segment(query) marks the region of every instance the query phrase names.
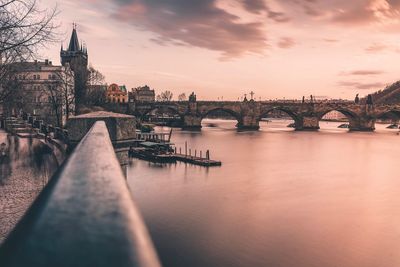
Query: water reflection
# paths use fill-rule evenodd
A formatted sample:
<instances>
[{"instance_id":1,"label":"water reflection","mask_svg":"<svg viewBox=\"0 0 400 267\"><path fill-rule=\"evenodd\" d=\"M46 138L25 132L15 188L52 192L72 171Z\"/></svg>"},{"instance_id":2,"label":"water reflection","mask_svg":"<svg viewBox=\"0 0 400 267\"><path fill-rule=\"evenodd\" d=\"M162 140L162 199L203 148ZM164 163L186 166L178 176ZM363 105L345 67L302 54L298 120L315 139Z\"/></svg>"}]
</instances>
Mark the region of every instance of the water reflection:
<instances>
[{"instance_id":1,"label":"water reflection","mask_svg":"<svg viewBox=\"0 0 400 267\"><path fill-rule=\"evenodd\" d=\"M7 179L15 173L16 177L29 170L32 177L24 177L27 179L39 177L46 177L46 181L58 167L59 165L55 157L53 149L50 145L44 142L31 138L22 139L20 138L4 132L0 132L0 181L3 185Z\"/></svg>"},{"instance_id":2,"label":"water reflection","mask_svg":"<svg viewBox=\"0 0 400 267\"><path fill-rule=\"evenodd\" d=\"M287 121L279 121L263 124L260 132L238 132L234 130L235 121L213 121L213 127L204 127L199 134L175 130L172 141L179 147L187 141L192 148L211 150L212 157L224 161L221 168L202 168L180 163L167 167L149 167L149 163L135 160L129 169L128 182L135 198L143 214L163 263L167 267L193 266L240 267L255 266L310 267L315 266L334 267L387 267L400 266L400 233L399 196L398 161L399 137L396 130L385 129L385 125L378 125L375 133L352 133L336 127L341 123L324 123L320 132L297 132L287 128Z\"/></svg>"},{"instance_id":3,"label":"water reflection","mask_svg":"<svg viewBox=\"0 0 400 267\"><path fill-rule=\"evenodd\" d=\"M4 131L0 131L0 145L1 149L0 156L0 228L0 244L23 215L46 184L48 180L58 167L58 163L50 146L42 141L34 139L19 138L11 135L7 135Z\"/></svg>"}]
</instances>

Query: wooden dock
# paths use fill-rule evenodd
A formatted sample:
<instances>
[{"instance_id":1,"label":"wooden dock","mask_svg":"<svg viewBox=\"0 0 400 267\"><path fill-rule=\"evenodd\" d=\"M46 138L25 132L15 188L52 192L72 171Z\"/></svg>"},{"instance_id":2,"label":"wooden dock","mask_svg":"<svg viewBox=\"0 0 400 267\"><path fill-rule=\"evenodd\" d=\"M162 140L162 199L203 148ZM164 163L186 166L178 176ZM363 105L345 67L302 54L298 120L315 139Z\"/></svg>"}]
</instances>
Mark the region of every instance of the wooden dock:
<instances>
[{"instance_id":1,"label":"wooden dock","mask_svg":"<svg viewBox=\"0 0 400 267\"><path fill-rule=\"evenodd\" d=\"M220 166L222 165L222 162L209 159L210 158L205 158L188 155L172 153L160 154L150 153L145 149L140 147L138 148L131 148L130 152L130 156L133 157L152 162L163 163L174 163L178 161L195 165L207 167Z\"/></svg>"},{"instance_id":2,"label":"wooden dock","mask_svg":"<svg viewBox=\"0 0 400 267\"><path fill-rule=\"evenodd\" d=\"M222 164L222 162L220 161L216 161L205 158L196 157L187 155L179 154L174 154L173 156L175 157L177 161L179 161L196 165L209 167L216 166L221 166Z\"/></svg>"}]
</instances>

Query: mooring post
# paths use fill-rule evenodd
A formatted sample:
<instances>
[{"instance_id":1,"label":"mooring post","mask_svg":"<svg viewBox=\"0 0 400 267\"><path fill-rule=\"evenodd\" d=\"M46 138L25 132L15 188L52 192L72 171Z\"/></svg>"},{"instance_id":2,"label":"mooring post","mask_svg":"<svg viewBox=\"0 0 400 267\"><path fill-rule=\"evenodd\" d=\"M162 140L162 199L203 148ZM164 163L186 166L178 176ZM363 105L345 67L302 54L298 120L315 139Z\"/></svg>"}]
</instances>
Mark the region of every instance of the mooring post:
<instances>
[{"instance_id":1,"label":"mooring post","mask_svg":"<svg viewBox=\"0 0 400 267\"><path fill-rule=\"evenodd\" d=\"M182 154L181 150L181 146L179 149L179 154Z\"/></svg>"},{"instance_id":2,"label":"mooring post","mask_svg":"<svg viewBox=\"0 0 400 267\"><path fill-rule=\"evenodd\" d=\"M210 154L208 149L206 153L207 160L210 160Z\"/></svg>"},{"instance_id":3,"label":"mooring post","mask_svg":"<svg viewBox=\"0 0 400 267\"><path fill-rule=\"evenodd\" d=\"M185 157L187 157L187 141L185 141Z\"/></svg>"},{"instance_id":4,"label":"mooring post","mask_svg":"<svg viewBox=\"0 0 400 267\"><path fill-rule=\"evenodd\" d=\"M189 149L189 155L191 158L191 149Z\"/></svg>"},{"instance_id":5,"label":"mooring post","mask_svg":"<svg viewBox=\"0 0 400 267\"><path fill-rule=\"evenodd\" d=\"M200 158L202 158L202 151L200 151Z\"/></svg>"}]
</instances>

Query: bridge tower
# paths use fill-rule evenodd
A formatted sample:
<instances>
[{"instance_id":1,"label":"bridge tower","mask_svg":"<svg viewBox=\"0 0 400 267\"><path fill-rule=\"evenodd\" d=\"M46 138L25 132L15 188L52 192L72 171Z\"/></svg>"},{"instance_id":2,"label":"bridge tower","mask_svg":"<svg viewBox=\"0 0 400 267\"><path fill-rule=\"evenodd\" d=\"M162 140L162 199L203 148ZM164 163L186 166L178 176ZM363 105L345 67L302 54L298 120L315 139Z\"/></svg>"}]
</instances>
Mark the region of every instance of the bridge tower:
<instances>
[{"instance_id":1,"label":"bridge tower","mask_svg":"<svg viewBox=\"0 0 400 267\"><path fill-rule=\"evenodd\" d=\"M79 44L77 32L77 27L74 22L72 32L68 48L65 51L61 45L61 52L60 50L61 64L64 66L69 65L74 74L74 85L75 101L77 113L79 113L79 108L85 103L87 75L88 57L87 48Z\"/></svg>"}]
</instances>

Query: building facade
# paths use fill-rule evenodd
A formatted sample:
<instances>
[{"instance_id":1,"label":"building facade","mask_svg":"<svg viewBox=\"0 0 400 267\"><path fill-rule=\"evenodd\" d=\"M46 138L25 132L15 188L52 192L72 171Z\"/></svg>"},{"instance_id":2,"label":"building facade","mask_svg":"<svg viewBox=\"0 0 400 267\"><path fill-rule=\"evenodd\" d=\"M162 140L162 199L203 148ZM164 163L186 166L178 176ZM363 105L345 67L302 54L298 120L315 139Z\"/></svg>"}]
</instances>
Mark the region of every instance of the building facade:
<instances>
[{"instance_id":1,"label":"building facade","mask_svg":"<svg viewBox=\"0 0 400 267\"><path fill-rule=\"evenodd\" d=\"M17 86L15 89L14 101L7 106L7 108L10 114L17 114L21 112L29 113L37 116L42 119L47 123L59 126L63 126L69 116L73 114L75 106L74 99L74 87L72 73L67 63L65 66L53 65L51 61L46 60L43 62L38 61L30 62L24 62L14 63L15 75L14 73Z\"/></svg>"},{"instance_id":2,"label":"building facade","mask_svg":"<svg viewBox=\"0 0 400 267\"><path fill-rule=\"evenodd\" d=\"M128 101L128 94L125 85L119 86L118 85L114 83L114 84L109 85L106 91L106 98L107 102L112 103L127 103Z\"/></svg>"},{"instance_id":3,"label":"building facade","mask_svg":"<svg viewBox=\"0 0 400 267\"><path fill-rule=\"evenodd\" d=\"M62 45L60 53L61 61L62 66L66 66L68 63L74 75L74 82L75 100L77 108L77 112L79 113L79 107L85 105L86 87L87 80L88 74L88 55L87 48L79 43L76 27L76 25L74 24L68 48L64 50Z\"/></svg>"},{"instance_id":4,"label":"building facade","mask_svg":"<svg viewBox=\"0 0 400 267\"><path fill-rule=\"evenodd\" d=\"M129 94L129 102L155 102L155 91L151 89L150 88L149 86L145 85L145 86L134 88L132 90Z\"/></svg>"}]
</instances>

